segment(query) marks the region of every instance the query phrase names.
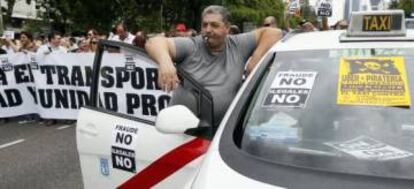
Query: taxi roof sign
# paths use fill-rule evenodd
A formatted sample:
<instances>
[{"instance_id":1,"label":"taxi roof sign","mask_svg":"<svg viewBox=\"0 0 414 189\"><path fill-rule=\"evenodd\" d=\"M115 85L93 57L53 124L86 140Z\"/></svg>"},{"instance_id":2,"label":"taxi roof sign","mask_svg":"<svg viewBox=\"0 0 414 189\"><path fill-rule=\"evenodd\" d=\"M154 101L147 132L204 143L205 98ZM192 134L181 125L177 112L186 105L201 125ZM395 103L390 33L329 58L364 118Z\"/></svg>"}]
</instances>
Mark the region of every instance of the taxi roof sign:
<instances>
[{"instance_id":1,"label":"taxi roof sign","mask_svg":"<svg viewBox=\"0 0 414 189\"><path fill-rule=\"evenodd\" d=\"M384 11L370 11L352 12L351 21L347 31L347 37L376 37L399 36L406 36L405 18L403 10L386 10Z\"/></svg>"}]
</instances>

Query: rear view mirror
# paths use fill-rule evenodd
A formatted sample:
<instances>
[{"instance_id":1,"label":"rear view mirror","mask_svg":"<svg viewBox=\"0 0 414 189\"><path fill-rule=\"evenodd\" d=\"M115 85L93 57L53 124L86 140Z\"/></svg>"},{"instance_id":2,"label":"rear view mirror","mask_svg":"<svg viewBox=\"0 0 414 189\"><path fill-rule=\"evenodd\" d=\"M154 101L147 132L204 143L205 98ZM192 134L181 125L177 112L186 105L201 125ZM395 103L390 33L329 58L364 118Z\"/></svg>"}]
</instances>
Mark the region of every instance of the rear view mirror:
<instances>
[{"instance_id":1,"label":"rear view mirror","mask_svg":"<svg viewBox=\"0 0 414 189\"><path fill-rule=\"evenodd\" d=\"M175 106L168 107L160 111L156 119L156 124L155 122L156 128L157 130L163 133L178 134L182 134L189 129L193 129L198 127L200 120L186 107L182 105L173 105Z\"/></svg>"}]
</instances>

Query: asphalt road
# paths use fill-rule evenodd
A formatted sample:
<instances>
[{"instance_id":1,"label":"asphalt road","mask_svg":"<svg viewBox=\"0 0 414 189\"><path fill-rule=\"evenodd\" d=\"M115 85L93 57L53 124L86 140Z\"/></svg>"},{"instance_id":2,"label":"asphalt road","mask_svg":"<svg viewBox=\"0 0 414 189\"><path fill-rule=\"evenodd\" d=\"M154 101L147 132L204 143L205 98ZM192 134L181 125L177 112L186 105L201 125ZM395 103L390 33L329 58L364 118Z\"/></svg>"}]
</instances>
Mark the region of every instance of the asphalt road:
<instances>
[{"instance_id":1,"label":"asphalt road","mask_svg":"<svg viewBox=\"0 0 414 189\"><path fill-rule=\"evenodd\" d=\"M23 188L38 189L75 189L83 187L79 162L76 146L75 124L67 125L59 124L51 126L47 126L38 123L24 124L18 124L16 121L0 125L0 189L18 189Z\"/></svg>"}]
</instances>

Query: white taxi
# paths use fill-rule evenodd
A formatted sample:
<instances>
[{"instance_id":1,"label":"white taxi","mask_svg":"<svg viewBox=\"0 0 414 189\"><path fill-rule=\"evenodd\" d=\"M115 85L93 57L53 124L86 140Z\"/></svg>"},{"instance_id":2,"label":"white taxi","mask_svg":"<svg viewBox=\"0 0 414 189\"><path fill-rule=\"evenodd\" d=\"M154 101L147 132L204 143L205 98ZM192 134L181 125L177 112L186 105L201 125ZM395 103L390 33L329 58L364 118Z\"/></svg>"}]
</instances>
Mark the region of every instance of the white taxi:
<instances>
[{"instance_id":1,"label":"white taxi","mask_svg":"<svg viewBox=\"0 0 414 189\"><path fill-rule=\"evenodd\" d=\"M414 91L414 32L405 30L403 11L386 11L382 12L354 12L348 31L333 31L298 33L290 33L270 50L242 86L218 128L212 128L212 99L208 92L202 88L185 73L180 71L184 85L191 85L199 95L199 109L195 114L183 106L173 106L163 109L154 122L104 110L98 106L96 95L91 98L92 106L81 110L77 127L77 144L85 188L247 188L376 188L414 188L414 110L412 106ZM97 93L99 76L95 72L91 94ZM99 70L99 63L95 63L95 70ZM101 43L110 46L118 43Z\"/></svg>"}]
</instances>

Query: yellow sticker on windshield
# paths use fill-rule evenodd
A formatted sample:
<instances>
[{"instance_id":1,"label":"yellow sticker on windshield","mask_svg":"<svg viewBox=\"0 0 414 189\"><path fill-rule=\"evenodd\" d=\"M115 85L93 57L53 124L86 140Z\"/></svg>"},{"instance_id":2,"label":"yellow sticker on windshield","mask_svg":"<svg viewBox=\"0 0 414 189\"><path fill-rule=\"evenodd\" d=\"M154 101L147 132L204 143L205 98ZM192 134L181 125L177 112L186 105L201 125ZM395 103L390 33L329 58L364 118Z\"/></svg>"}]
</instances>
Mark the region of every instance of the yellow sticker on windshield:
<instances>
[{"instance_id":1,"label":"yellow sticker on windshield","mask_svg":"<svg viewBox=\"0 0 414 189\"><path fill-rule=\"evenodd\" d=\"M344 105L363 105L386 106L411 106L407 77L403 57L374 57L370 58L362 57L353 57L351 58L341 58L337 94L337 103Z\"/></svg>"}]
</instances>

